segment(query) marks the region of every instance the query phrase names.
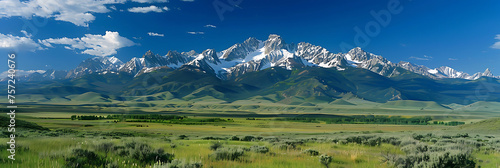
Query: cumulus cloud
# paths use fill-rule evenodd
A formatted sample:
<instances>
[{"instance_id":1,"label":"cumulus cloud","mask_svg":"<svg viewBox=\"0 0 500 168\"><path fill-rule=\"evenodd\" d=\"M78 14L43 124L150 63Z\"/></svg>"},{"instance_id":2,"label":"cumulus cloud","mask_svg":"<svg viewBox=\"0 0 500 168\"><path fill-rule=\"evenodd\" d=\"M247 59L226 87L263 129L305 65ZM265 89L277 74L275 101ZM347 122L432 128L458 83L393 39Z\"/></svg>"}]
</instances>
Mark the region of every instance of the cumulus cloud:
<instances>
[{"instance_id":1,"label":"cumulus cloud","mask_svg":"<svg viewBox=\"0 0 500 168\"><path fill-rule=\"evenodd\" d=\"M206 34L203 32L187 32L188 34L199 35Z\"/></svg>"},{"instance_id":2,"label":"cumulus cloud","mask_svg":"<svg viewBox=\"0 0 500 168\"><path fill-rule=\"evenodd\" d=\"M83 37L79 38L69 38L65 37L56 39L51 38L49 39L41 40L40 44L41 43L48 47L52 47L51 43L52 44L65 45L64 47L67 49L76 50L74 49L83 50L81 53L86 54L97 56L109 56L117 53L117 50L124 47L129 47L137 44L124 37L120 36L118 32L106 31L106 35L97 35L87 34Z\"/></svg>"},{"instance_id":3,"label":"cumulus cloud","mask_svg":"<svg viewBox=\"0 0 500 168\"><path fill-rule=\"evenodd\" d=\"M9 34L1 34L0 32L0 49L16 49L33 51L38 50L42 50L43 48L37 43L33 40L31 39L31 35L25 32L21 31L22 33L26 35L26 37L22 37L16 36Z\"/></svg>"},{"instance_id":4,"label":"cumulus cloud","mask_svg":"<svg viewBox=\"0 0 500 168\"><path fill-rule=\"evenodd\" d=\"M47 18L53 18L56 20L67 21L79 26L83 26L88 27L88 23L93 21L96 17L91 13L105 13L109 11L105 5L110 4L115 4L121 2L118 0L104 0L100 1L90 0L31 0L27 1L13 0L2 0L0 3L0 17L6 17L19 16L27 18L31 18L33 16L37 16Z\"/></svg>"},{"instance_id":5,"label":"cumulus cloud","mask_svg":"<svg viewBox=\"0 0 500 168\"><path fill-rule=\"evenodd\" d=\"M56 20L70 22L78 26L88 27L90 22L95 20L93 13L105 13L110 12L107 6L111 9L116 10L116 7L112 6L114 4L123 4L127 2L127 0L26 0L0 0L0 18L18 16L30 19L32 16L36 16L46 18L53 18ZM132 2L145 3L164 3L169 1L167 0L132 0Z\"/></svg>"},{"instance_id":6,"label":"cumulus cloud","mask_svg":"<svg viewBox=\"0 0 500 168\"><path fill-rule=\"evenodd\" d=\"M203 27L212 28L216 28L216 26L214 25L212 25L208 24L210 25L206 25Z\"/></svg>"},{"instance_id":7,"label":"cumulus cloud","mask_svg":"<svg viewBox=\"0 0 500 168\"><path fill-rule=\"evenodd\" d=\"M499 41L495 43L491 46L491 48L496 49L500 49L500 41ZM497 35L496 35L495 39L500 40L500 34L499 34Z\"/></svg>"},{"instance_id":8,"label":"cumulus cloud","mask_svg":"<svg viewBox=\"0 0 500 168\"><path fill-rule=\"evenodd\" d=\"M148 35L151 36L164 37L164 34L161 34L152 32L148 32Z\"/></svg>"},{"instance_id":9,"label":"cumulus cloud","mask_svg":"<svg viewBox=\"0 0 500 168\"><path fill-rule=\"evenodd\" d=\"M164 7L162 8L152 5L148 7L137 7L129 8L128 10L129 12L138 13L144 13L155 12L159 13L170 10L167 8L169 7Z\"/></svg>"}]
</instances>

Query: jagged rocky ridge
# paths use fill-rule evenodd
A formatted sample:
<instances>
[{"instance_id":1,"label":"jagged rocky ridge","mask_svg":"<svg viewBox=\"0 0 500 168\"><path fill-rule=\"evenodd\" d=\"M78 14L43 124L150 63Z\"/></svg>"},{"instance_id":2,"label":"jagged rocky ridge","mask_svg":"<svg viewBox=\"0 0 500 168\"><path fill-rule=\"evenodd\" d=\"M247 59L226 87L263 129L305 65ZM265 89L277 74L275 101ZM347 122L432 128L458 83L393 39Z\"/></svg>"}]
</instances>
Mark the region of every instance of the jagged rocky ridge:
<instances>
[{"instance_id":1,"label":"jagged rocky ridge","mask_svg":"<svg viewBox=\"0 0 500 168\"><path fill-rule=\"evenodd\" d=\"M134 57L129 62L124 63L115 57L96 57L85 60L75 69L68 71L62 71L48 70L43 73L36 72L17 78L27 81L52 80L77 78L87 74L96 73L104 74L109 73L128 73L135 76L150 72L162 68L171 68L175 69L184 66L191 66L199 68L207 73L211 73L222 79L230 79L235 78L249 72L257 71L272 67L283 67L289 70L296 68L310 66L317 66L325 68L334 68L338 70L343 70L348 67L355 67L369 70L383 76L390 77L397 76L401 72L397 69L400 68L425 76L435 79L446 78L455 78L473 80L484 77L500 78L499 76L494 76L489 69L482 73L480 72L470 75L445 66L433 69L420 65L416 65L409 62L404 62L394 63L380 56L365 51L358 47L351 50L347 53L333 53L322 47L303 42L296 44L288 44L279 35L270 35L266 41L262 41L255 38L249 38L242 43L236 44L223 51L218 52L213 49L208 49L199 54L194 51L180 53L175 51L169 51L167 55L163 56L155 54L151 51L146 52L141 58Z\"/></svg>"}]
</instances>

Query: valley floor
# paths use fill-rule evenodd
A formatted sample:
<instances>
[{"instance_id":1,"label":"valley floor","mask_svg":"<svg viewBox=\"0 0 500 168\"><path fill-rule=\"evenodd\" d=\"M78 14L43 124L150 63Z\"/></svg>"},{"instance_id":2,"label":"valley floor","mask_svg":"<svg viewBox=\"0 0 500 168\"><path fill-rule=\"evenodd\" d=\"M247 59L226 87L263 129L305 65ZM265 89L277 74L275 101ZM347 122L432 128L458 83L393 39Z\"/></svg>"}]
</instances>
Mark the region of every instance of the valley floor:
<instances>
[{"instance_id":1,"label":"valley floor","mask_svg":"<svg viewBox=\"0 0 500 168\"><path fill-rule=\"evenodd\" d=\"M371 167L375 168L386 167L445 167L453 165L460 167L500 167L500 120L456 115L449 117L438 117L438 112L428 112L434 120L422 125L362 123L346 124L336 124L320 118L315 119L308 113L311 120L292 121L293 117L306 114L289 112L281 113L269 113L245 111L223 111L183 109L176 111L131 111L127 113L119 112L119 108L86 106L42 106L32 105L18 113L18 120L27 121L20 123L17 134L16 161L7 160L8 152L0 152L0 167L147 167L192 168L201 167L214 168L251 167L272 168L333 167ZM466 125L452 126L432 123L436 121L450 122L456 120L463 121ZM393 113L404 118L409 118L413 116L402 113ZM344 113L331 112L327 115L348 115ZM329 162L320 162L320 158L327 158L331 156ZM159 116L172 118L159 120L154 118ZM6 151L7 145L0 145L1 151ZM6 134L0 141L7 142Z\"/></svg>"}]
</instances>

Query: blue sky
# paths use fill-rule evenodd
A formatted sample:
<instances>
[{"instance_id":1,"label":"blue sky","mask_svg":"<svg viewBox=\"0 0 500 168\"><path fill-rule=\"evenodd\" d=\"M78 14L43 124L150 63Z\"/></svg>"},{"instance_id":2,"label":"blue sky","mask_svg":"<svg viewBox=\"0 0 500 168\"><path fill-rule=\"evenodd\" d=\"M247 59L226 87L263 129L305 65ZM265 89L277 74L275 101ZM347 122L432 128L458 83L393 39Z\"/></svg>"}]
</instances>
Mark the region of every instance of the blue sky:
<instances>
[{"instance_id":1,"label":"blue sky","mask_svg":"<svg viewBox=\"0 0 500 168\"><path fill-rule=\"evenodd\" d=\"M500 1L495 0L473 1L388 0L363 1L359 0L313 0L305 1L283 0L108 0L101 1L85 0L34 0L19 2L19 0L0 0L0 54L7 58L7 53L15 51L18 55L18 67L23 70L54 69L65 70L75 68L82 60L97 56L115 56L125 62L134 57L140 57L149 50L162 55L166 54L169 50L186 51L194 50L198 52L211 48L221 51L250 37L266 40L269 34L279 34L289 43L307 42L325 47L332 52L342 52L341 43L354 47L359 46L368 51L382 56L394 62L407 61L432 68L445 65L470 74L490 68L495 75L500 75ZM389 10L390 5L399 2L398 11L390 14L391 18L384 27L370 12L380 13ZM356 27L366 34L367 24L372 32L368 42L356 43L355 38L361 34L355 31ZM375 29L373 23L377 23L380 29ZM1 66L1 71L7 70L7 66Z\"/></svg>"}]
</instances>

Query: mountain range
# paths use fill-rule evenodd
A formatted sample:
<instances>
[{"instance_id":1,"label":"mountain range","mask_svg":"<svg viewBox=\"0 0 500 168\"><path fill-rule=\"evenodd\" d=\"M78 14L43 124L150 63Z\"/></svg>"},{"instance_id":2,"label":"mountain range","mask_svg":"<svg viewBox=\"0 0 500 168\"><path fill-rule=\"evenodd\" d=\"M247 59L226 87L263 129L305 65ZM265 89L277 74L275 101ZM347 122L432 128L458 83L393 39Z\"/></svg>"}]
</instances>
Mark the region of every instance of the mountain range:
<instances>
[{"instance_id":1,"label":"mountain range","mask_svg":"<svg viewBox=\"0 0 500 168\"><path fill-rule=\"evenodd\" d=\"M270 35L268 39L263 41L254 38L250 38L225 50L218 52L212 49L207 49L201 53L169 51L165 57L148 51L140 58L133 58L125 63L114 57L96 57L85 60L74 69L69 71L57 71L53 70L37 71L18 78L23 89L16 90L20 101L29 102L73 101L80 100L84 102L93 101L101 102L126 101L140 102L170 100L174 99L188 101L209 97L228 102L247 100L269 101L274 103L295 104L324 102L337 104L348 97L366 101L385 103L391 101L411 100L416 101L430 101L439 104L460 104L465 105L480 101L500 102L500 77L492 75L488 69L483 73L469 74L455 70L449 67L431 68L406 62L394 63L380 56L365 51L360 48L355 48L346 53L332 53L322 47L303 42L298 44L286 43L279 35Z\"/></svg>"},{"instance_id":2,"label":"mountain range","mask_svg":"<svg viewBox=\"0 0 500 168\"><path fill-rule=\"evenodd\" d=\"M479 72L471 75L446 66L432 69L421 65L416 65L409 62L404 62L394 63L380 56L365 51L358 47L353 49L346 53L333 53L322 47L303 42L296 44L288 44L279 35L270 35L266 41L262 41L255 38L249 38L242 43L236 44L225 50L218 52L212 49L208 49L199 54L194 51L180 53L175 51L169 51L167 55L162 56L149 51L144 54L141 58L134 57L129 62L123 62L115 57L96 57L85 60L74 69L69 71L58 71L54 70L40 71L34 71L23 76L18 76L18 80L25 81L33 81L61 79L72 79L80 77L84 75L95 73L129 73L135 76L146 73L151 72L160 68L170 68L177 69L184 65L189 65L198 67L209 73L215 74L218 78L226 80L237 77L245 73L257 71L272 67L282 67L289 70L300 67L315 66L326 68L334 68L341 71L347 67L354 67L366 69L386 77L391 77L399 74L396 68L401 68L415 73L435 79L452 78L475 80L484 77L500 78L500 76L494 76L487 68L484 73Z\"/></svg>"}]
</instances>

